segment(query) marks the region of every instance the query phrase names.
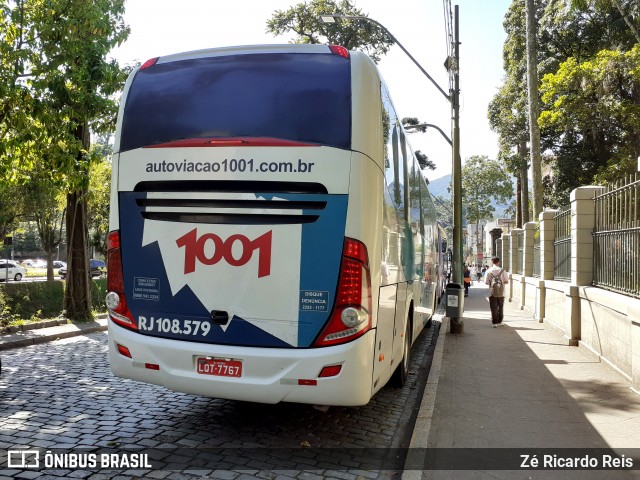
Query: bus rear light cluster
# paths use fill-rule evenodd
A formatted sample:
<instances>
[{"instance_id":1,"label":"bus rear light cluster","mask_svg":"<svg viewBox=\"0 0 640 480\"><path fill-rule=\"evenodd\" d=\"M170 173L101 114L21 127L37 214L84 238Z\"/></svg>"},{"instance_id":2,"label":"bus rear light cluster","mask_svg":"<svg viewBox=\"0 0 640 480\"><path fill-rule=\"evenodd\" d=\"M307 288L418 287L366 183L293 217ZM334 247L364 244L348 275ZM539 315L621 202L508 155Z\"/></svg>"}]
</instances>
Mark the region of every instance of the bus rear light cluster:
<instances>
[{"instance_id":1,"label":"bus rear light cluster","mask_svg":"<svg viewBox=\"0 0 640 480\"><path fill-rule=\"evenodd\" d=\"M126 298L124 292L124 282L121 256L119 231L113 231L108 234L107 241L107 291L106 302L109 314L112 320L116 323L127 328L134 330L138 329L135 321L127 305Z\"/></svg>"},{"instance_id":2,"label":"bus rear light cluster","mask_svg":"<svg viewBox=\"0 0 640 480\"><path fill-rule=\"evenodd\" d=\"M371 281L367 248L362 242L349 238L345 238L335 303L333 311L329 322L314 344L315 347L333 345L347 342L359 337L371 328Z\"/></svg>"}]
</instances>

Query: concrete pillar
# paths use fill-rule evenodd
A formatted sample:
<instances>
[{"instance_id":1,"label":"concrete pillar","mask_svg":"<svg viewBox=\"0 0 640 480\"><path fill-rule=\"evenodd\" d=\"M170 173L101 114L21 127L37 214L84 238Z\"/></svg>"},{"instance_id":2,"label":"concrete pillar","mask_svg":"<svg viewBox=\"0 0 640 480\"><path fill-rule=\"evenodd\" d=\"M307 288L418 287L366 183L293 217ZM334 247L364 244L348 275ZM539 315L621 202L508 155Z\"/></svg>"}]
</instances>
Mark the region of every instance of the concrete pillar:
<instances>
[{"instance_id":1,"label":"concrete pillar","mask_svg":"<svg viewBox=\"0 0 640 480\"><path fill-rule=\"evenodd\" d=\"M507 234L501 237L498 241L501 245L501 255L497 255L501 257L502 266L506 271L510 271L510 245L511 235Z\"/></svg>"},{"instance_id":2,"label":"concrete pillar","mask_svg":"<svg viewBox=\"0 0 640 480\"><path fill-rule=\"evenodd\" d=\"M534 238L537 226L537 222L529 222L524 225L524 237L523 260L523 273L525 277L533 277L534 249Z\"/></svg>"},{"instance_id":3,"label":"concrete pillar","mask_svg":"<svg viewBox=\"0 0 640 480\"><path fill-rule=\"evenodd\" d=\"M510 254L511 234L505 234L497 240L501 246L501 255L497 255L501 257L501 264L506 272L510 272ZM505 295L505 299L511 301L512 296L512 292L513 282L510 280L506 286ZM509 277L511 280L511 275Z\"/></svg>"},{"instance_id":4,"label":"concrete pillar","mask_svg":"<svg viewBox=\"0 0 640 480\"><path fill-rule=\"evenodd\" d=\"M593 239L592 235L595 225L595 207L594 196L604 191L604 187L587 186L574 189L570 194L571 208L571 284L566 288L567 302L571 320L569 329L566 333L569 345L577 346L581 338L581 319L579 286L588 286L592 284L593 276Z\"/></svg>"},{"instance_id":5,"label":"concrete pillar","mask_svg":"<svg viewBox=\"0 0 640 480\"><path fill-rule=\"evenodd\" d=\"M516 273L520 269L520 265L518 263L518 236L523 230L518 228L514 228L511 232L510 253L509 258L510 270L512 274Z\"/></svg>"},{"instance_id":6,"label":"concrete pillar","mask_svg":"<svg viewBox=\"0 0 640 480\"><path fill-rule=\"evenodd\" d=\"M591 285L593 278L593 239L592 235L595 224L595 204L593 200L594 196L604 191L604 187L587 186L589 187L579 187L571 192L570 198L571 202L571 284L578 286L586 286Z\"/></svg>"},{"instance_id":7,"label":"concrete pillar","mask_svg":"<svg viewBox=\"0 0 640 480\"><path fill-rule=\"evenodd\" d=\"M554 245L555 237L555 230L554 217L560 210L547 210L540 213L539 217L540 223L540 280L553 280L555 267Z\"/></svg>"},{"instance_id":8,"label":"concrete pillar","mask_svg":"<svg viewBox=\"0 0 640 480\"><path fill-rule=\"evenodd\" d=\"M497 252L497 242L498 240L501 236L503 232L501 228L494 228L489 232L491 236L492 240L491 249L491 256L499 256Z\"/></svg>"}]
</instances>

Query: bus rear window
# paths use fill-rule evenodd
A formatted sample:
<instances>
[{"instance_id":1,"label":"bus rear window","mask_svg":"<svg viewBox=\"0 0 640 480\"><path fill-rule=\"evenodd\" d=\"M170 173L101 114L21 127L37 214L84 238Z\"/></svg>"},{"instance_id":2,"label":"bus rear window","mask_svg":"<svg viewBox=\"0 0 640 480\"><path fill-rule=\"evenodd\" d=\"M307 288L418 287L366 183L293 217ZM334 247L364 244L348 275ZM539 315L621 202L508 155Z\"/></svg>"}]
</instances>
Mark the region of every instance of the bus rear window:
<instances>
[{"instance_id":1,"label":"bus rear window","mask_svg":"<svg viewBox=\"0 0 640 480\"><path fill-rule=\"evenodd\" d=\"M120 150L124 151L178 140L195 138L270 137L349 149L351 142L351 84L349 60L333 54L251 54L201 58L154 65L138 72L131 85L124 109Z\"/></svg>"}]
</instances>

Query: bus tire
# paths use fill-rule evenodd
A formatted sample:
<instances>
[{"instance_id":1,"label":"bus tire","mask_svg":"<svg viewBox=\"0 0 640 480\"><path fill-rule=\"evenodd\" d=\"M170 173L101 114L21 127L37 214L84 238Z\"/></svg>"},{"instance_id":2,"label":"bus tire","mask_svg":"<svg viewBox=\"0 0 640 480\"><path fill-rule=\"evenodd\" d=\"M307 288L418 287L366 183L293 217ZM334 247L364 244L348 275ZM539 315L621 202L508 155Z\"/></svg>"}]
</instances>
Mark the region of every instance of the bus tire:
<instances>
[{"instance_id":1,"label":"bus tire","mask_svg":"<svg viewBox=\"0 0 640 480\"><path fill-rule=\"evenodd\" d=\"M407 381L409 368L410 348L411 323L409 317L406 323L403 348L403 356L401 361L394 372L391 379L392 385L399 388L403 387Z\"/></svg>"}]
</instances>

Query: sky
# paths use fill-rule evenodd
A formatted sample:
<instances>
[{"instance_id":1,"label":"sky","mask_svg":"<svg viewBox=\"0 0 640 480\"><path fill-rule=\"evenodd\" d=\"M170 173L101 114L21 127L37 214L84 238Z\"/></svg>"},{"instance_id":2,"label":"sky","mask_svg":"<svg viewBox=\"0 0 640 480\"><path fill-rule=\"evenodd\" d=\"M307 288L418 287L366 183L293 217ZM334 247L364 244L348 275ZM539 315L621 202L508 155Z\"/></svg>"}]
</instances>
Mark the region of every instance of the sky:
<instances>
[{"instance_id":1,"label":"sky","mask_svg":"<svg viewBox=\"0 0 640 480\"><path fill-rule=\"evenodd\" d=\"M285 10L302 0L156 0L127 0L124 18L132 30L128 40L110 54L124 65L163 55L206 48L240 45L289 43L295 36L291 33L276 37L266 31L266 23L276 10ZM485 155L495 159L498 151L497 136L490 128L487 117L488 104L498 90L503 78L502 52L505 35L502 22L511 0L451 0L451 6L459 5L460 31L460 132L462 161L473 155ZM421 65L444 91L448 91L448 79L444 64L447 54L443 0L355 0L355 6L383 25ZM451 138L451 109L448 101L397 45L378 64L400 117L416 117L422 122L438 125ZM425 171L426 177L432 180L451 174L451 146L434 128L424 133L410 134L411 147L426 154L437 166L436 171Z\"/></svg>"}]
</instances>

